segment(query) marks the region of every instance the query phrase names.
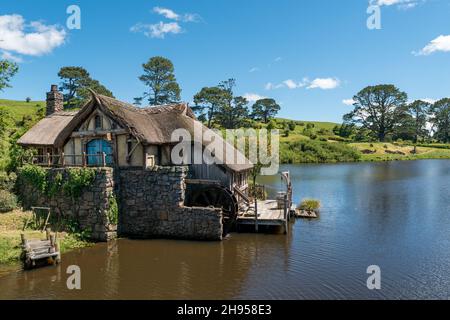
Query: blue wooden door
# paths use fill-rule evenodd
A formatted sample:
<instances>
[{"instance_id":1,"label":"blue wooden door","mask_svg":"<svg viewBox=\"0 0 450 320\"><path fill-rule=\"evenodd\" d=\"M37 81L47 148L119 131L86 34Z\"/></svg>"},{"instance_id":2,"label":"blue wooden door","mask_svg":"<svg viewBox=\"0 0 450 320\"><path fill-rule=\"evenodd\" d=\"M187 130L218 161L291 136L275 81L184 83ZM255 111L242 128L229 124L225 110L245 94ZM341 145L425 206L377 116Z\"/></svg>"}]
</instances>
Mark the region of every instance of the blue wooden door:
<instances>
[{"instance_id":1,"label":"blue wooden door","mask_svg":"<svg viewBox=\"0 0 450 320\"><path fill-rule=\"evenodd\" d=\"M110 166L113 162L112 152L112 148L109 142L105 140L101 139L91 140L86 146L87 162L88 165L97 166L102 166L102 153L106 153L106 164Z\"/></svg>"}]
</instances>

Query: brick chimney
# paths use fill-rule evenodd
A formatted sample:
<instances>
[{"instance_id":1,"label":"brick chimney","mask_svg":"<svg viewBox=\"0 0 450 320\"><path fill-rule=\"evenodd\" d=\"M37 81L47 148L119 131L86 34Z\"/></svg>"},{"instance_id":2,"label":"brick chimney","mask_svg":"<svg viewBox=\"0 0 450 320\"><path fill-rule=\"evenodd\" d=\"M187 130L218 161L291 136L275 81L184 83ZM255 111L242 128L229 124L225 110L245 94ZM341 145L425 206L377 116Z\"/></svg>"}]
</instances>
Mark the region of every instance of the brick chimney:
<instances>
[{"instance_id":1,"label":"brick chimney","mask_svg":"<svg viewBox=\"0 0 450 320\"><path fill-rule=\"evenodd\" d=\"M52 114L56 112L59 112L64 110L63 103L63 95L62 93L58 91L58 89L57 85L51 85L51 89L50 92L47 92L46 107L46 114L47 116Z\"/></svg>"}]
</instances>

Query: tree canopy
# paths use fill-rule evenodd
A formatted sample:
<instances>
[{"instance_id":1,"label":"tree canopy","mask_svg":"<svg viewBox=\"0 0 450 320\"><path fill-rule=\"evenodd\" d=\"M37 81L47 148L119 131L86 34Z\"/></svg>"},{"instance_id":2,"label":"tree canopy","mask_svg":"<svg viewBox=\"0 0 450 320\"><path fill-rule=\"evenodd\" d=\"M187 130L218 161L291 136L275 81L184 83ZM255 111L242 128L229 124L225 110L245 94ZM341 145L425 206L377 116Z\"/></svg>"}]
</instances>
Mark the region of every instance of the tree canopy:
<instances>
[{"instance_id":1,"label":"tree canopy","mask_svg":"<svg viewBox=\"0 0 450 320\"><path fill-rule=\"evenodd\" d=\"M111 91L109 90L97 80L91 78L89 72L82 67L70 66L66 67L62 67L58 73L58 75L62 80L60 88L64 95L64 100L68 108L80 107L88 100L91 98L88 89L94 90L96 93L110 97L114 97Z\"/></svg>"},{"instance_id":2,"label":"tree canopy","mask_svg":"<svg viewBox=\"0 0 450 320\"><path fill-rule=\"evenodd\" d=\"M440 141L444 143L450 143L450 98L445 98L438 101L431 107L432 113L431 122L433 125L435 133L435 137Z\"/></svg>"},{"instance_id":3,"label":"tree canopy","mask_svg":"<svg viewBox=\"0 0 450 320\"><path fill-rule=\"evenodd\" d=\"M18 71L18 66L16 63L6 60L0 60L0 92L4 90L6 88L10 87L10 83L11 79Z\"/></svg>"},{"instance_id":4,"label":"tree canopy","mask_svg":"<svg viewBox=\"0 0 450 320\"><path fill-rule=\"evenodd\" d=\"M387 135L393 133L395 129L401 122L401 118L405 115L405 111L404 107L407 101L407 94L401 91L393 85L378 85L374 86L369 86L360 91L353 99L355 101L354 106L354 110L344 116L344 122L361 125L363 129L366 129L381 142L385 141Z\"/></svg>"},{"instance_id":5,"label":"tree canopy","mask_svg":"<svg viewBox=\"0 0 450 320\"><path fill-rule=\"evenodd\" d=\"M217 87L205 87L200 90L194 97L194 101L195 105L191 109L207 121L207 125L210 129L213 119L214 121L217 113L225 102L225 94L224 90L216 86Z\"/></svg>"},{"instance_id":6,"label":"tree canopy","mask_svg":"<svg viewBox=\"0 0 450 320\"><path fill-rule=\"evenodd\" d=\"M274 99L266 98L262 99L260 99L255 102L252 107L252 115L254 119L263 121L264 123L268 123L270 119L274 117L279 111L281 107L278 105Z\"/></svg>"},{"instance_id":7,"label":"tree canopy","mask_svg":"<svg viewBox=\"0 0 450 320\"><path fill-rule=\"evenodd\" d=\"M180 101L180 96L181 90L176 80L174 73L174 67L171 61L166 58L157 56L150 58L148 62L142 65L144 72L139 78L148 88L148 92L144 92L144 97L147 97L150 104L153 105L159 105L172 103Z\"/></svg>"}]
</instances>

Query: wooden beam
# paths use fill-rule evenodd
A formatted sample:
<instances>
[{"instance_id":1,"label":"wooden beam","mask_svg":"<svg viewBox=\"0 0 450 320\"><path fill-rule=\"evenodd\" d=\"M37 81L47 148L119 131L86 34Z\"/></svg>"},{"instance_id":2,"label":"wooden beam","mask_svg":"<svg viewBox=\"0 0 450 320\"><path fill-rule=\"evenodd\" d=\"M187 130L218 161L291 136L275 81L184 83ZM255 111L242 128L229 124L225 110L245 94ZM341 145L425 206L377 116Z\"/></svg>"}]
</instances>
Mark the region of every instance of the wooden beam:
<instances>
[{"instance_id":1,"label":"wooden beam","mask_svg":"<svg viewBox=\"0 0 450 320\"><path fill-rule=\"evenodd\" d=\"M100 130L92 131L90 130L73 132L71 135L71 137L94 137L105 136L109 133L120 134L124 134L128 133L127 130L123 129L114 129L112 130Z\"/></svg>"}]
</instances>

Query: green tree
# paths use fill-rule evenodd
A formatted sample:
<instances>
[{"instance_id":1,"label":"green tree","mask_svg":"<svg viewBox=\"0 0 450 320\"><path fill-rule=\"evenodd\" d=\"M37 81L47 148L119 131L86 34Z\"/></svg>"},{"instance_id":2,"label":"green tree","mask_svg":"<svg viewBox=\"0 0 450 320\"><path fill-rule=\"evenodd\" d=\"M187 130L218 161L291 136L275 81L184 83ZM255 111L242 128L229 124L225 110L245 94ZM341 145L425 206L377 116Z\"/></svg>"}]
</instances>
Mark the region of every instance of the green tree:
<instances>
[{"instance_id":1,"label":"green tree","mask_svg":"<svg viewBox=\"0 0 450 320\"><path fill-rule=\"evenodd\" d=\"M88 89L92 90L98 94L114 98L114 96L112 92L103 85L97 80L89 78L84 80L81 86L77 89L78 106L81 106L91 98L91 94Z\"/></svg>"},{"instance_id":2,"label":"green tree","mask_svg":"<svg viewBox=\"0 0 450 320\"><path fill-rule=\"evenodd\" d=\"M353 99L355 107L353 111L344 116L345 123L359 124L364 128L369 130L379 141L383 142L388 134L392 134L400 123L401 119L404 114L404 109L401 108L405 106L407 99L407 94L401 91L393 85L378 85L376 86L369 86L360 91Z\"/></svg>"},{"instance_id":3,"label":"green tree","mask_svg":"<svg viewBox=\"0 0 450 320\"><path fill-rule=\"evenodd\" d=\"M266 123L278 113L281 108L276 102L274 99L266 98L258 100L253 104L252 109L252 115L256 120L260 120Z\"/></svg>"},{"instance_id":4,"label":"green tree","mask_svg":"<svg viewBox=\"0 0 450 320\"><path fill-rule=\"evenodd\" d=\"M11 87L10 84L11 79L18 71L18 66L16 63L6 60L0 60L0 92L4 90L6 88Z\"/></svg>"},{"instance_id":5,"label":"green tree","mask_svg":"<svg viewBox=\"0 0 450 320\"><path fill-rule=\"evenodd\" d=\"M228 129L234 129L245 126L247 125L248 117L248 101L243 97L239 96L232 99L230 104L226 103L221 106L220 111L217 116L217 121L219 125L223 128Z\"/></svg>"},{"instance_id":6,"label":"green tree","mask_svg":"<svg viewBox=\"0 0 450 320\"><path fill-rule=\"evenodd\" d=\"M435 132L434 137L440 141L444 143L450 143L450 98L445 98L436 102L431 108L432 116L430 120L433 125Z\"/></svg>"},{"instance_id":7,"label":"green tree","mask_svg":"<svg viewBox=\"0 0 450 320\"><path fill-rule=\"evenodd\" d=\"M201 117L206 119L208 128L211 128L212 122L214 121L216 114L220 108L225 102L225 94L224 90L218 87L204 87L194 96L194 100L195 106L192 107L193 111L195 112Z\"/></svg>"},{"instance_id":8,"label":"green tree","mask_svg":"<svg viewBox=\"0 0 450 320\"><path fill-rule=\"evenodd\" d=\"M138 78L149 88L148 92L144 93L151 105L159 105L177 102L180 100L180 96L181 90L176 80L174 73L174 67L171 61L163 57L151 57L148 62L142 65L145 73Z\"/></svg>"},{"instance_id":9,"label":"green tree","mask_svg":"<svg viewBox=\"0 0 450 320\"><path fill-rule=\"evenodd\" d=\"M426 126L428 118L430 111L431 104L421 100L417 100L407 105L406 110L409 115L413 118L413 124L412 122L414 135L413 142L416 144L420 138L424 137L428 135L428 131Z\"/></svg>"},{"instance_id":10,"label":"green tree","mask_svg":"<svg viewBox=\"0 0 450 320\"><path fill-rule=\"evenodd\" d=\"M58 73L58 75L62 81L60 86L60 90L64 93L64 100L68 107L72 108L79 105L80 101L77 99L77 95L82 87L86 85L90 78L88 71L81 67L70 66L66 67L62 67Z\"/></svg>"}]
</instances>

